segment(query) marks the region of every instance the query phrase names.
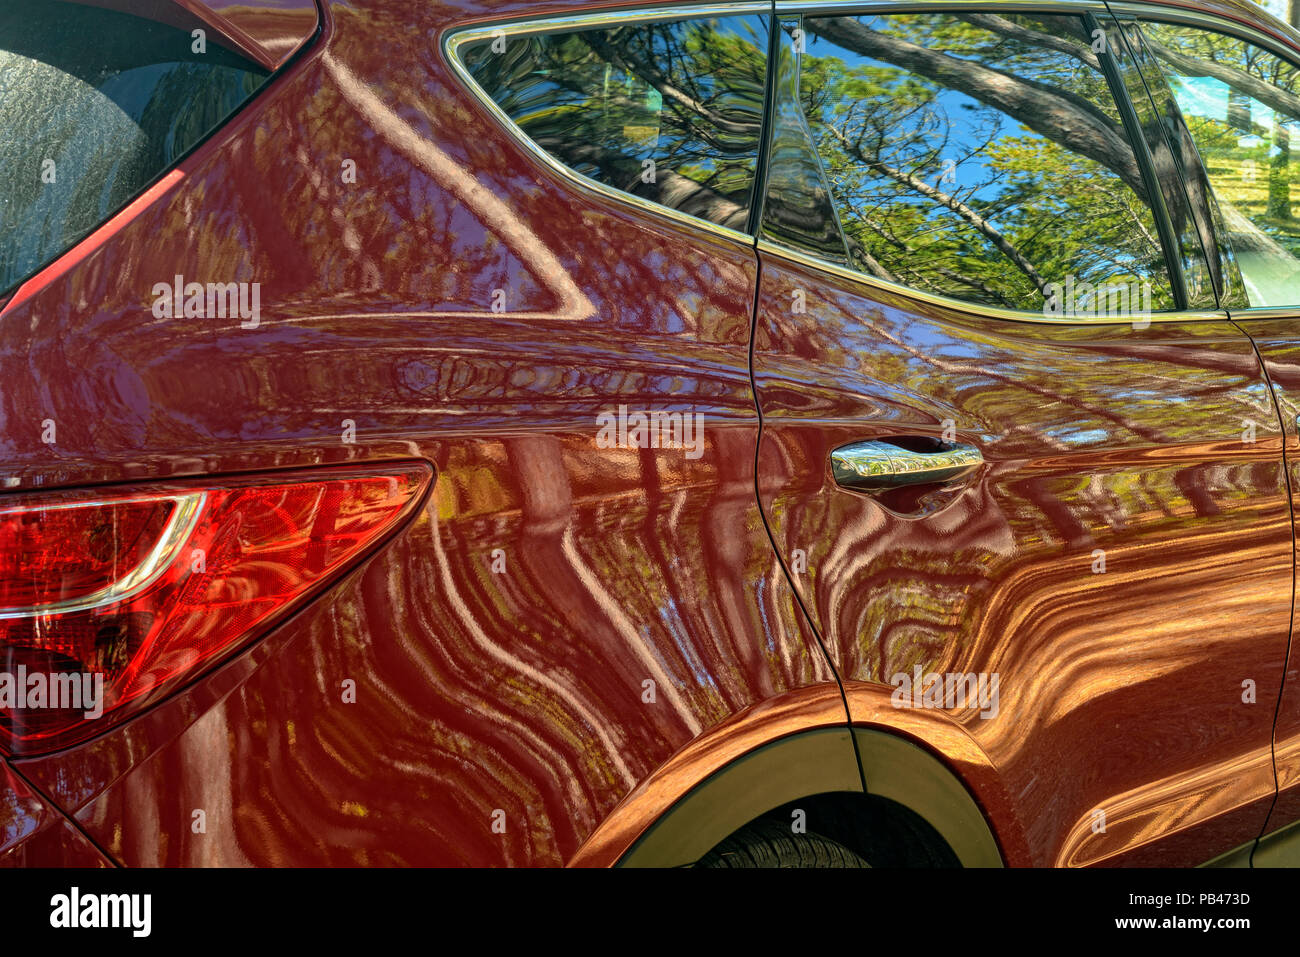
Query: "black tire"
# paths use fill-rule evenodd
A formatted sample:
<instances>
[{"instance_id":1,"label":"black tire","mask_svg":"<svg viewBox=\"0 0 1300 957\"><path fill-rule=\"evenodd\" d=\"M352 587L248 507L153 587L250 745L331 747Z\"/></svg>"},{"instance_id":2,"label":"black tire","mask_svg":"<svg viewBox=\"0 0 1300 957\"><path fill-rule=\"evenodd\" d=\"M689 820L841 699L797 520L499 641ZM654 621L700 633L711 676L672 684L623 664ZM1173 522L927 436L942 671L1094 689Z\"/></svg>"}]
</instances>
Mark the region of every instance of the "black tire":
<instances>
[{"instance_id":1,"label":"black tire","mask_svg":"<svg viewBox=\"0 0 1300 957\"><path fill-rule=\"evenodd\" d=\"M697 862L696 867L707 868L868 868L871 864L847 847L814 833L792 833L788 824L772 821L762 821L746 827L724 840Z\"/></svg>"},{"instance_id":2,"label":"black tire","mask_svg":"<svg viewBox=\"0 0 1300 957\"><path fill-rule=\"evenodd\" d=\"M812 809L808 801L796 802L806 809L819 830L838 842L857 848L879 867L955 868L962 865L934 830L920 818L902 806L881 802L884 806L878 807L874 817L848 813L834 809Z\"/></svg>"}]
</instances>

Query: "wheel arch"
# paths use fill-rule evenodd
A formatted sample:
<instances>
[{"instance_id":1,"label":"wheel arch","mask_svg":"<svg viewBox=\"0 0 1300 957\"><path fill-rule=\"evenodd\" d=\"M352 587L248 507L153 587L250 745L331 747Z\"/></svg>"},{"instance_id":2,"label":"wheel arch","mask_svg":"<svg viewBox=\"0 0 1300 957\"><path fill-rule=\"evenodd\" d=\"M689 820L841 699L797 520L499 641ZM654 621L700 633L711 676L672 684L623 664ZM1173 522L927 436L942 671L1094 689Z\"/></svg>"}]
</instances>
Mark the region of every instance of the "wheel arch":
<instances>
[{"instance_id":1,"label":"wheel arch","mask_svg":"<svg viewBox=\"0 0 1300 957\"><path fill-rule=\"evenodd\" d=\"M1018 862L1019 854L1007 855L983 808L952 763L969 779L973 770L985 788L990 786L991 765L971 768L970 750L964 747L957 760L946 760L933 741L879 726L847 726L841 697L832 689L802 689L735 718L703 735L644 781L601 824L570 861L570 866L672 867L690 865L725 838L761 816L791 802L826 794L871 795L888 799L917 814L943 838L963 866L998 866ZM999 784L993 804L1005 807ZM966 736L953 726L946 733Z\"/></svg>"}]
</instances>

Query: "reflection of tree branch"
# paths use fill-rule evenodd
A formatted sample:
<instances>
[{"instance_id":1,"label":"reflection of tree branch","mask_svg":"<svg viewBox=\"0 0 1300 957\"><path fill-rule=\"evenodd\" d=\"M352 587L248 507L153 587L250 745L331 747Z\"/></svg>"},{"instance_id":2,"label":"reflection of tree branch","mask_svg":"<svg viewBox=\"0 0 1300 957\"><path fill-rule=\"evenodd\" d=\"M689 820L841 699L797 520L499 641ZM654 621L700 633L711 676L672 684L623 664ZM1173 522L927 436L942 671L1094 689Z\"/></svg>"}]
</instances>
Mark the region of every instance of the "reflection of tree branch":
<instances>
[{"instance_id":1,"label":"reflection of tree branch","mask_svg":"<svg viewBox=\"0 0 1300 957\"><path fill-rule=\"evenodd\" d=\"M725 118L701 101L687 94L668 81L662 74L628 49L617 49L599 39L595 32L584 37L590 47L601 57L628 73L635 75L660 92L662 96L704 120L719 130L732 135L756 138L760 135L760 123L756 121L740 121Z\"/></svg>"},{"instance_id":2,"label":"reflection of tree branch","mask_svg":"<svg viewBox=\"0 0 1300 957\"><path fill-rule=\"evenodd\" d=\"M680 155L679 148L691 146L690 138L694 137L701 143L715 151L724 154L732 151L733 147L720 141L714 132L700 125L692 123L682 117L683 125L682 135L677 140L675 150L684 163L686 158ZM580 80L571 78L571 70L566 70L557 66L554 60L550 68L554 73L553 81L555 85L572 93L579 98L582 110L586 113L592 91L582 84ZM694 153L693 149L687 153ZM680 115L675 112L674 116Z\"/></svg>"},{"instance_id":3,"label":"reflection of tree branch","mask_svg":"<svg viewBox=\"0 0 1300 957\"><path fill-rule=\"evenodd\" d=\"M730 228L744 229L749 211L717 192L670 170L656 168L654 184L644 184L653 191L649 197L664 205ZM640 161L593 143L578 143L566 135L536 137L538 145L561 159L570 167L580 167L587 164L596 166L611 176L639 184L642 171Z\"/></svg>"},{"instance_id":4,"label":"reflection of tree branch","mask_svg":"<svg viewBox=\"0 0 1300 957\"><path fill-rule=\"evenodd\" d=\"M1026 42L1062 53L1092 68L1100 73L1102 68L1097 56L1092 50L1090 46L1073 43L1066 39L1020 25L1000 15L977 13L973 14L959 14L958 18L988 31Z\"/></svg>"},{"instance_id":5,"label":"reflection of tree branch","mask_svg":"<svg viewBox=\"0 0 1300 957\"><path fill-rule=\"evenodd\" d=\"M852 17L808 18L807 30L833 43L863 56L887 62L961 92L1012 117L1051 140L1115 172L1144 202L1148 198L1141 168L1122 128L1094 105L1077 95L938 52L911 42L875 32Z\"/></svg>"},{"instance_id":6,"label":"reflection of tree branch","mask_svg":"<svg viewBox=\"0 0 1300 957\"><path fill-rule=\"evenodd\" d=\"M1187 76L1212 78L1224 83L1232 89L1244 94L1295 120L1300 120L1300 96L1273 85L1237 69L1212 61L1185 55L1174 51L1152 39L1148 34L1144 34L1148 45L1154 54Z\"/></svg>"},{"instance_id":7,"label":"reflection of tree branch","mask_svg":"<svg viewBox=\"0 0 1300 957\"><path fill-rule=\"evenodd\" d=\"M995 227L970 207L953 196L930 185L915 175L899 169L878 159L872 160L862 155L856 144L851 143L841 130L831 127L826 129L839 141L842 147L867 166L878 169L886 175L917 193L942 205L954 212L988 239L995 247L1010 259L1036 286L1046 298L1048 284L1029 260Z\"/></svg>"},{"instance_id":8,"label":"reflection of tree branch","mask_svg":"<svg viewBox=\"0 0 1300 957\"><path fill-rule=\"evenodd\" d=\"M950 281L972 288L986 297L986 301L1014 308L1015 304L1008 301L1002 292L971 276L960 273L936 262L927 264L932 269ZM905 263L921 260L921 256L915 248L900 238L885 230L881 225L864 215L858 214L857 219L865 226L903 254ZM910 274L922 281L926 278L919 270L909 269Z\"/></svg>"},{"instance_id":9,"label":"reflection of tree branch","mask_svg":"<svg viewBox=\"0 0 1300 957\"><path fill-rule=\"evenodd\" d=\"M851 253L868 268L869 272L878 277L893 282L898 282L897 277L892 274L890 270L876 259L857 238L846 234L845 238Z\"/></svg>"}]
</instances>

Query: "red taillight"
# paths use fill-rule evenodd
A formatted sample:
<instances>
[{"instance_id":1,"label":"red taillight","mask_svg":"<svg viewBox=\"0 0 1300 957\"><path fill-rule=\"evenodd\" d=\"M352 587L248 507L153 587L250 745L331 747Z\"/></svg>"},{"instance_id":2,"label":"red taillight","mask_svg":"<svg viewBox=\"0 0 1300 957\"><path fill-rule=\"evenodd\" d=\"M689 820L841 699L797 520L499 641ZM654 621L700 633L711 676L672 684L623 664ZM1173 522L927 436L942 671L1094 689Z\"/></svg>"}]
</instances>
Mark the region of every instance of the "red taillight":
<instances>
[{"instance_id":1,"label":"red taillight","mask_svg":"<svg viewBox=\"0 0 1300 957\"><path fill-rule=\"evenodd\" d=\"M12 755L28 755L78 743L154 702L249 641L338 572L407 515L428 484L431 472L422 465L393 470L343 471L291 478L284 476L49 499L0 506L0 749Z\"/></svg>"}]
</instances>

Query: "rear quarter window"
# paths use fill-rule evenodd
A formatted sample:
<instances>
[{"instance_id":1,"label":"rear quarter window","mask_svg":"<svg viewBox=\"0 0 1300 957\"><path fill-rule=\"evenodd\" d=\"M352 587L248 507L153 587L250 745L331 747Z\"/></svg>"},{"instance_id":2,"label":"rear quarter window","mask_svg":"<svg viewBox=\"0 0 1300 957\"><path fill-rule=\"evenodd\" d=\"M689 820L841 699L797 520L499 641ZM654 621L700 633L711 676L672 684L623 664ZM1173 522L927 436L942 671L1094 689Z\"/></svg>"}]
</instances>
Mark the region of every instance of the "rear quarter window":
<instances>
[{"instance_id":1,"label":"rear quarter window","mask_svg":"<svg viewBox=\"0 0 1300 957\"><path fill-rule=\"evenodd\" d=\"M744 231L752 204L763 119L768 38L767 19L758 15L663 22L635 22L592 29L467 39L457 52L462 65L477 86L537 147L563 166L607 186L718 225Z\"/></svg>"}]
</instances>

